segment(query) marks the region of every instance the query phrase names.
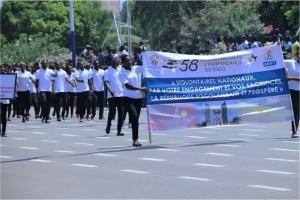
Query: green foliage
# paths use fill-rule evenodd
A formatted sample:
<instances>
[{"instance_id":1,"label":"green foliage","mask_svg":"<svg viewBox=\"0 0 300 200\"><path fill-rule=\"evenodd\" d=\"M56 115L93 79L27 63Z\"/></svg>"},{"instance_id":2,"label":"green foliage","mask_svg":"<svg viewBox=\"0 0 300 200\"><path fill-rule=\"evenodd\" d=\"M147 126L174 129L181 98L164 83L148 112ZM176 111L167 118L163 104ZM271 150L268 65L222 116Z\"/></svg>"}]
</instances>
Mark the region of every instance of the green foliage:
<instances>
[{"instance_id":1,"label":"green foliage","mask_svg":"<svg viewBox=\"0 0 300 200\"><path fill-rule=\"evenodd\" d=\"M264 25L260 21L260 14L256 12L257 9L261 2L257 0L256 1L238 0L234 2L226 2L218 0L212 1L204 1L204 8L197 11L196 15L185 15L181 17L182 23L180 31L180 35L182 39L180 43L188 48L193 48L196 46L200 46L203 50L207 41L211 41L212 39L220 36L225 37L239 36L248 34L251 35L261 34L265 33Z\"/></svg>"},{"instance_id":2,"label":"green foliage","mask_svg":"<svg viewBox=\"0 0 300 200\"><path fill-rule=\"evenodd\" d=\"M7 44L3 45L1 49L1 63L7 63L11 64L15 62L24 62L29 65L31 65L35 62L40 62L43 58L48 60L51 58L52 60L57 56L61 54L67 54L69 49L62 48L56 44L50 41L52 40L51 35L44 35L40 34L31 36L27 36L27 34L21 34L19 39Z\"/></svg>"},{"instance_id":3,"label":"green foliage","mask_svg":"<svg viewBox=\"0 0 300 200\"><path fill-rule=\"evenodd\" d=\"M34 35L38 33L47 34L51 35L51 41L69 49L71 43L70 34L69 5L69 1L8 1L4 0L1 9L1 33L7 38L7 42L11 42L19 38L19 34L24 33L28 35ZM102 8L101 2L97 1L82 1L74 1L74 11L75 31L76 47L82 47L87 44L94 45L98 47L105 36L113 19L111 11L101 10Z\"/></svg>"}]
</instances>

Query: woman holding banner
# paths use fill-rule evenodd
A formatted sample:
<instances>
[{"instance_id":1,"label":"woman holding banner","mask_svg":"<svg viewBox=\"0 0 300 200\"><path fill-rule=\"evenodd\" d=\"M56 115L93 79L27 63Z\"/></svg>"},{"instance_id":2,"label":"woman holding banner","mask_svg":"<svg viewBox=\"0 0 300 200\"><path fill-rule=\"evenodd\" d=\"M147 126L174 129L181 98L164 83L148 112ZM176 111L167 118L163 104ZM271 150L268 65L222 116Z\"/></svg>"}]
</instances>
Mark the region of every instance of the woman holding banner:
<instances>
[{"instance_id":1,"label":"woman holding banner","mask_svg":"<svg viewBox=\"0 0 300 200\"><path fill-rule=\"evenodd\" d=\"M295 57L295 60L291 60L285 61L285 65L287 69L287 75L286 80L288 81L292 103L293 110L294 114L294 120L296 121L292 121L292 138L297 138L300 136L297 133L299 125L300 115L300 111L299 107L300 101L300 83L299 85L300 77L300 67L299 63L300 59L300 52L298 51Z\"/></svg>"},{"instance_id":2,"label":"woman holding banner","mask_svg":"<svg viewBox=\"0 0 300 200\"><path fill-rule=\"evenodd\" d=\"M143 66L132 66L132 58L128 55L126 55L122 57L122 69L120 75L120 79L122 83L124 86L124 88L123 92L125 105L130 117L132 126L132 134L133 146L138 147L142 146L141 145L138 140L139 117L142 105L142 96L141 91L145 92L149 92L149 89L145 87L141 87L141 85L139 79L138 73L141 73L143 70Z\"/></svg>"}]
</instances>

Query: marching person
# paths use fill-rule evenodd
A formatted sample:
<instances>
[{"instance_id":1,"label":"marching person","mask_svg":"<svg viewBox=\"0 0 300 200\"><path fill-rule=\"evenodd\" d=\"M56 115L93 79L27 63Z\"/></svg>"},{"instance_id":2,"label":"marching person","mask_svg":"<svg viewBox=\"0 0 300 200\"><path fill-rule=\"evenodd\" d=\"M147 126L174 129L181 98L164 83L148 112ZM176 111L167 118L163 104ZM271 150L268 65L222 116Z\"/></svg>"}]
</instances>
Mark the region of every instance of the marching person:
<instances>
[{"instance_id":1,"label":"marching person","mask_svg":"<svg viewBox=\"0 0 300 200\"><path fill-rule=\"evenodd\" d=\"M296 55L295 60L291 60L285 61L285 65L287 69L287 75L286 79L288 82L291 98L293 111L294 115L294 120L296 121L292 121L292 138L297 138L300 136L297 133L299 125L300 115L300 108L299 110L300 102L300 83L299 85L300 77L300 67L299 63L300 59L300 55L299 50Z\"/></svg>"},{"instance_id":2,"label":"marching person","mask_svg":"<svg viewBox=\"0 0 300 200\"><path fill-rule=\"evenodd\" d=\"M79 121L79 122L83 122L84 117L87 104L88 92L92 89L91 82L91 75L89 71L84 68L84 66L83 62L79 61L77 64L78 68L78 70L75 75L77 84L76 90L77 100L77 118L81 119Z\"/></svg>"},{"instance_id":3,"label":"marching person","mask_svg":"<svg viewBox=\"0 0 300 200\"><path fill-rule=\"evenodd\" d=\"M65 112L67 108L67 93L66 84L70 84L71 86L75 87L75 84L68 79L66 71L62 69L62 67L63 63L61 63L55 62L54 65L55 65L54 76L54 82L55 102L54 106L57 118L57 121L61 121L61 117L62 116L62 119L65 120ZM62 114L60 116L60 111L61 101L62 102L63 109Z\"/></svg>"},{"instance_id":4,"label":"marching person","mask_svg":"<svg viewBox=\"0 0 300 200\"><path fill-rule=\"evenodd\" d=\"M75 82L76 76L75 78L76 74L73 71L73 70L72 66L67 66L66 68L67 76L70 81L74 83L74 87L70 84L66 84L67 92L67 104L66 113L66 117L68 117L69 113L69 107L70 109L70 114L71 118L73 118L74 108L74 102L76 91L76 80Z\"/></svg>"},{"instance_id":5,"label":"marching person","mask_svg":"<svg viewBox=\"0 0 300 200\"><path fill-rule=\"evenodd\" d=\"M138 140L139 118L142 105L142 95L141 91L145 92L149 92L149 89L145 87L141 87L140 79L139 78L138 74L142 73L143 69L143 66L132 66L132 58L128 55L126 55L122 57L122 69L120 73L120 79L123 85L124 85L124 89L123 92L125 105L129 114L132 126L132 138L133 142L132 145L136 147L140 147L141 145Z\"/></svg>"},{"instance_id":6,"label":"marching person","mask_svg":"<svg viewBox=\"0 0 300 200\"><path fill-rule=\"evenodd\" d=\"M36 81L36 87L38 91L38 93L40 97L42 112L42 122L49 123L50 123L50 117L49 117L51 105L51 101L52 89L54 77L53 78L54 73L53 70L47 68L47 62L46 60L42 60L41 63L41 69L37 70L36 75L35 73Z\"/></svg>"},{"instance_id":7,"label":"marching person","mask_svg":"<svg viewBox=\"0 0 300 200\"><path fill-rule=\"evenodd\" d=\"M26 115L26 111L27 109L30 105L30 84L29 86L30 81L35 82L35 80L32 74L25 69L26 67L25 63L23 63L21 62L19 66L20 66L20 69L18 73L17 74L17 92L20 104L22 119L22 121L23 123L29 120L29 116Z\"/></svg>"},{"instance_id":8,"label":"marching person","mask_svg":"<svg viewBox=\"0 0 300 200\"><path fill-rule=\"evenodd\" d=\"M109 106L109 110L106 129L106 134L110 133L111 126L111 122L114 117L116 113L116 108L118 109L118 113L117 132L117 136L124 136L124 135L121 131L123 123L124 114L123 97L123 87L119 77L121 69L119 65L119 58L115 56L111 56L111 66L105 71L104 80L105 85L107 89L107 95Z\"/></svg>"},{"instance_id":9,"label":"marching person","mask_svg":"<svg viewBox=\"0 0 300 200\"><path fill-rule=\"evenodd\" d=\"M94 96L93 97L92 114L91 119L95 119L94 118L96 114L96 109L97 103L99 106L99 119L103 119L104 107L104 75L105 71L104 70L100 68L100 64L98 60L96 60L93 62L94 68L92 71L92 84Z\"/></svg>"}]
</instances>

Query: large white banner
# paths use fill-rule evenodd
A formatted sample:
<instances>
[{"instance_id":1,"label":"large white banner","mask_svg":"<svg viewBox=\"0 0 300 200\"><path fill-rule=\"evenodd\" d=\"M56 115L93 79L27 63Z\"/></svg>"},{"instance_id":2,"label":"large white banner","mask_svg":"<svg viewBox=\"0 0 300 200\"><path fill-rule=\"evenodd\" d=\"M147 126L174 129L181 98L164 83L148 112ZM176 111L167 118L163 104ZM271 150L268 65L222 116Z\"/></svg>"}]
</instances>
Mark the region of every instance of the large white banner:
<instances>
[{"instance_id":1,"label":"large white banner","mask_svg":"<svg viewBox=\"0 0 300 200\"><path fill-rule=\"evenodd\" d=\"M143 52L144 76L145 86L151 90L146 96L149 132L175 130L213 126L262 123L288 121L293 121L293 116L289 91L287 82L285 80L286 73L281 49L279 45L264 47L229 53L220 55L190 55L169 53L152 51Z\"/></svg>"}]
</instances>

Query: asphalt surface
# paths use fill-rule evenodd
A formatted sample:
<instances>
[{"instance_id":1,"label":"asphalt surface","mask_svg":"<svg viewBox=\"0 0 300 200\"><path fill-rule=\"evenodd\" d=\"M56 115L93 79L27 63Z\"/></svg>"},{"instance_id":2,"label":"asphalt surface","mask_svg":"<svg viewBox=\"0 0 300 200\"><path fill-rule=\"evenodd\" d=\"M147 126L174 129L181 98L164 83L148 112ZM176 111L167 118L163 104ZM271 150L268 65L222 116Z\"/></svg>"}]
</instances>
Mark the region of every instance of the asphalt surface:
<instances>
[{"instance_id":1,"label":"asphalt surface","mask_svg":"<svg viewBox=\"0 0 300 200\"><path fill-rule=\"evenodd\" d=\"M53 116L50 124L43 124L40 119L30 118L29 122L23 123L17 117L8 122L7 132L8 138L1 138L1 150L0 154L1 164L1 199L299 199L299 139L291 139L290 122L263 124L205 128L182 131L152 133L152 144L149 140L145 108L140 115L140 141L143 147L132 147L131 132L127 120L122 130L125 136L116 136L116 119L108 136L105 132L106 120L98 120L98 116L92 121L85 121L81 124L77 118L68 118L60 123Z\"/></svg>"}]
</instances>

